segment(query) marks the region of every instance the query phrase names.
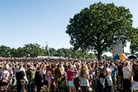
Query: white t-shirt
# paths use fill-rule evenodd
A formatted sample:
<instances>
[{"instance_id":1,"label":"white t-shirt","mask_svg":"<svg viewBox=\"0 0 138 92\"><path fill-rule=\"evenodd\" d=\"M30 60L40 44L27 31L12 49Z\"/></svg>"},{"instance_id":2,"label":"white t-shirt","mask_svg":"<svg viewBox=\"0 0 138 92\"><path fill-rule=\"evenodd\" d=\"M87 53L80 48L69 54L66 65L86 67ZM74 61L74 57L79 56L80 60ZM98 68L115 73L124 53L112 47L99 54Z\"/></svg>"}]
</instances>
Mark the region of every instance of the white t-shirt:
<instances>
[{"instance_id":1,"label":"white t-shirt","mask_svg":"<svg viewBox=\"0 0 138 92\"><path fill-rule=\"evenodd\" d=\"M6 80L9 80L9 76L10 74L8 70L4 70L2 73L2 78Z\"/></svg>"},{"instance_id":2,"label":"white t-shirt","mask_svg":"<svg viewBox=\"0 0 138 92\"><path fill-rule=\"evenodd\" d=\"M85 73L84 78L81 78L80 81L80 86L89 86L90 84L89 85L89 81L86 77L88 76L88 71L86 71L86 75Z\"/></svg>"},{"instance_id":3,"label":"white t-shirt","mask_svg":"<svg viewBox=\"0 0 138 92\"><path fill-rule=\"evenodd\" d=\"M129 78L132 71L131 70L128 66L126 66L122 68L123 73L123 77L124 79L128 79Z\"/></svg>"}]
</instances>

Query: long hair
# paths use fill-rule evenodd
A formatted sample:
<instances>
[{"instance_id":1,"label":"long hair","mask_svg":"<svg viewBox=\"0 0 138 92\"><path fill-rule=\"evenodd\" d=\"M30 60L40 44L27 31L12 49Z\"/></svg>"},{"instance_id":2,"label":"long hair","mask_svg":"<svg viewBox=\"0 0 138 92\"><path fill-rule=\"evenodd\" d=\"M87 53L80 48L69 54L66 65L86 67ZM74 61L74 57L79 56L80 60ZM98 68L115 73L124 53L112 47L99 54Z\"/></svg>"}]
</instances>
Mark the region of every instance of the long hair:
<instances>
[{"instance_id":1,"label":"long hair","mask_svg":"<svg viewBox=\"0 0 138 92\"><path fill-rule=\"evenodd\" d=\"M64 71L64 67L63 64L59 64L60 71L63 75Z\"/></svg>"},{"instance_id":2,"label":"long hair","mask_svg":"<svg viewBox=\"0 0 138 92\"><path fill-rule=\"evenodd\" d=\"M86 64L82 64L80 73L80 77L85 77L85 76L88 71L88 66Z\"/></svg>"}]
</instances>

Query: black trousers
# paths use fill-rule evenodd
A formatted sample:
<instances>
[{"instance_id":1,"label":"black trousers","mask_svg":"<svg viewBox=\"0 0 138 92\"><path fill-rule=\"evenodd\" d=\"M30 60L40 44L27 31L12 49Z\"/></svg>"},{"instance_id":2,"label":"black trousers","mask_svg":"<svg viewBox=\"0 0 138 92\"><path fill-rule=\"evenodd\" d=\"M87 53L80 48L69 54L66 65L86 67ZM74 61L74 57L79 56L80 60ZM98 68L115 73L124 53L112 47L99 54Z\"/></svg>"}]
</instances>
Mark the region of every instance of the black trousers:
<instances>
[{"instance_id":1,"label":"black trousers","mask_svg":"<svg viewBox=\"0 0 138 92\"><path fill-rule=\"evenodd\" d=\"M132 91L130 90L131 84L131 80L129 79L123 79L123 90L127 92L128 92Z\"/></svg>"},{"instance_id":2,"label":"black trousers","mask_svg":"<svg viewBox=\"0 0 138 92\"><path fill-rule=\"evenodd\" d=\"M108 83L106 78L105 83L105 85L104 92L112 92L112 86L108 86Z\"/></svg>"},{"instance_id":3,"label":"black trousers","mask_svg":"<svg viewBox=\"0 0 138 92\"><path fill-rule=\"evenodd\" d=\"M40 92L41 90L41 85L37 85L36 88L37 86L37 92Z\"/></svg>"}]
</instances>

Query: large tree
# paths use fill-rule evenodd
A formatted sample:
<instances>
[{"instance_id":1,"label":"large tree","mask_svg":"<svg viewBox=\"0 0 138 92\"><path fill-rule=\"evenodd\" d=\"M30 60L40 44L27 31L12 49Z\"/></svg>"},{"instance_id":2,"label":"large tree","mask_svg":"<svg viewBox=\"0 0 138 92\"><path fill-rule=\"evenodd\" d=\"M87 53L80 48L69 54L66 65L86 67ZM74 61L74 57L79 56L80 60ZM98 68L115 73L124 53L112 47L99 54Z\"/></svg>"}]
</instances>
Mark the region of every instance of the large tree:
<instances>
[{"instance_id":1,"label":"large tree","mask_svg":"<svg viewBox=\"0 0 138 92\"><path fill-rule=\"evenodd\" d=\"M10 47L3 45L1 45L0 48L0 57L10 57Z\"/></svg>"},{"instance_id":2,"label":"large tree","mask_svg":"<svg viewBox=\"0 0 138 92\"><path fill-rule=\"evenodd\" d=\"M26 52L27 55L26 56L30 57L34 57L41 56L42 49L41 48L39 44L35 43L34 44L30 43L31 44L25 44L24 48L23 46L25 52Z\"/></svg>"},{"instance_id":3,"label":"large tree","mask_svg":"<svg viewBox=\"0 0 138 92\"><path fill-rule=\"evenodd\" d=\"M119 7L114 5L114 3L107 4L101 3L103 2L99 2L92 5L91 4L89 8L86 8L82 9L79 13L75 14L73 18L71 18L67 27L66 33L69 34L69 35L71 39L70 41L71 45L73 45L75 50L78 49L80 49L88 51L92 50L97 53L97 57L100 61L102 53L109 50L110 47L111 49L112 44L121 41L127 40L128 37L127 36L130 31L131 31L132 23L132 15L129 10L122 6Z\"/></svg>"},{"instance_id":4,"label":"large tree","mask_svg":"<svg viewBox=\"0 0 138 92\"><path fill-rule=\"evenodd\" d=\"M129 39L130 43L130 48L131 54L136 54L134 53L138 52L138 28L132 28L133 32L130 34L129 35L130 41Z\"/></svg>"}]
</instances>

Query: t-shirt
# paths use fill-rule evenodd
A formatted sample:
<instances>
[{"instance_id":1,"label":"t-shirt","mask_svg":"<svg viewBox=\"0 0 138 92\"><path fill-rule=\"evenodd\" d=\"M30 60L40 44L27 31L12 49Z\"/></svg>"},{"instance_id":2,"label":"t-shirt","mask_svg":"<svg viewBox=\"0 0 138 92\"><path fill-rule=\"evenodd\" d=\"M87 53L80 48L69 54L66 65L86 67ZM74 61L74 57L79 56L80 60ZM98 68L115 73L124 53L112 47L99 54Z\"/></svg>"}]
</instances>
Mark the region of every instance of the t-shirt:
<instances>
[{"instance_id":1,"label":"t-shirt","mask_svg":"<svg viewBox=\"0 0 138 92\"><path fill-rule=\"evenodd\" d=\"M27 75L28 81L34 81L35 77L35 70L31 69L27 70Z\"/></svg>"},{"instance_id":2,"label":"t-shirt","mask_svg":"<svg viewBox=\"0 0 138 92\"><path fill-rule=\"evenodd\" d=\"M75 71L74 71L70 69L67 71L67 79L68 81L72 81L74 77L74 75L73 74L77 72Z\"/></svg>"},{"instance_id":3,"label":"t-shirt","mask_svg":"<svg viewBox=\"0 0 138 92\"><path fill-rule=\"evenodd\" d=\"M10 75L8 70L4 70L2 73L2 80L5 80L3 81L8 82L9 78L9 74Z\"/></svg>"},{"instance_id":4,"label":"t-shirt","mask_svg":"<svg viewBox=\"0 0 138 92\"><path fill-rule=\"evenodd\" d=\"M89 86L88 76L89 72L87 70L83 76L81 76L80 81L80 86Z\"/></svg>"},{"instance_id":5,"label":"t-shirt","mask_svg":"<svg viewBox=\"0 0 138 92\"><path fill-rule=\"evenodd\" d=\"M123 72L123 77L124 79L128 79L129 78L131 73L131 69L127 66L126 66L122 68Z\"/></svg>"},{"instance_id":6,"label":"t-shirt","mask_svg":"<svg viewBox=\"0 0 138 92\"><path fill-rule=\"evenodd\" d=\"M118 67L118 75L122 76L123 75L122 68L124 66L121 65L119 66Z\"/></svg>"},{"instance_id":7,"label":"t-shirt","mask_svg":"<svg viewBox=\"0 0 138 92\"><path fill-rule=\"evenodd\" d=\"M25 74L24 71L20 70L21 71L16 72L16 76L17 82L20 82L21 79L24 79Z\"/></svg>"}]
</instances>

